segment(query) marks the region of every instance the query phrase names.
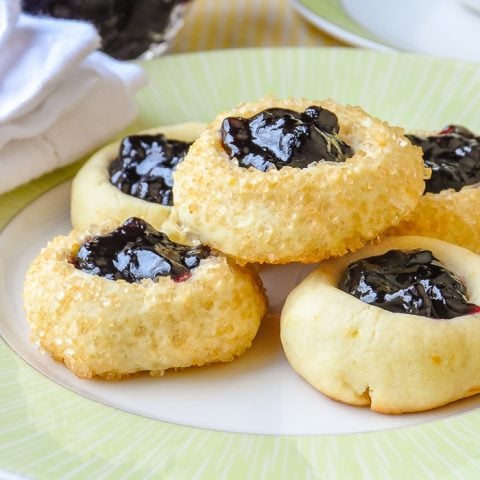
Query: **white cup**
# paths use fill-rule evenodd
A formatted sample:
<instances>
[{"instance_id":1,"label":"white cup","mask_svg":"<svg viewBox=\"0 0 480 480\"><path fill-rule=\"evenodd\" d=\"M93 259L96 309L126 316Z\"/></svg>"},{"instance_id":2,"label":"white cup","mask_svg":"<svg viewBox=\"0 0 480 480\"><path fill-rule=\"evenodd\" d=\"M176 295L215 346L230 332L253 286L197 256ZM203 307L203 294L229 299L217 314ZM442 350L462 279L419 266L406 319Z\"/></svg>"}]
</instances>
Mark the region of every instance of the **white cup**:
<instances>
[{"instance_id":1,"label":"white cup","mask_svg":"<svg viewBox=\"0 0 480 480\"><path fill-rule=\"evenodd\" d=\"M461 4L462 3L471 9L474 10L478 13L480 13L480 0L461 0Z\"/></svg>"}]
</instances>

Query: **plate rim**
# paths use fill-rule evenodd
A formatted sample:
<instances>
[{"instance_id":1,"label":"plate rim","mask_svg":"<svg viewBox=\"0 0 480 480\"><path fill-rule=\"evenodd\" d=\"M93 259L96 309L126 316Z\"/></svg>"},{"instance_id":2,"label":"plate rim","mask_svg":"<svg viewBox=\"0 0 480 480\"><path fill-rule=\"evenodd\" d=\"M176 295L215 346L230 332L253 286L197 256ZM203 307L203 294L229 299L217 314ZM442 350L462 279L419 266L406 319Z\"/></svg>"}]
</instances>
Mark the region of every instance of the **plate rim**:
<instances>
[{"instance_id":1,"label":"plate rim","mask_svg":"<svg viewBox=\"0 0 480 480\"><path fill-rule=\"evenodd\" d=\"M406 51L376 36L367 30L350 17L348 22L341 16L348 15L342 4L341 0L329 0L317 2L313 6L313 0L290 0L292 5L295 9L302 17L313 25L331 35L339 40L344 41L352 45L364 48L370 48L382 52ZM324 9L326 4L331 7L331 10Z\"/></svg>"},{"instance_id":2,"label":"plate rim","mask_svg":"<svg viewBox=\"0 0 480 480\"><path fill-rule=\"evenodd\" d=\"M45 423L35 424L34 413L22 411L15 404L18 388L14 387L0 395L0 406L10 408L15 414L10 417L3 415L0 419L0 432L13 431L19 435L29 429L32 443L38 438L46 442L46 446L34 451L52 456L52 449L62 446L69 455L71 474L102 468L99 458L88 452L90 440L102 446L101 459L113 471L125 452L132 432L138 427L148 438L148 445L171 443L171 448L164 458L151 458L145 467L158 469L158 473L166 472L167 478L187 478L185 474L195 468L196 474L188 478L219 478L223 472L216 470L216 458L211 449L222 453L235 467L235 472L243 472L242 478L256 478L259 472L266 478L287 478L298 468L314 477L320 474L327 476L357 473L357 477L382 478L393 478L408 471L406 465L403 471L392 470L392 465L402 466L409 459L424 460L427 466L434 462L446 463L446 457L465 473L478 471L480 463L475 457L480 451L471 440L480 439L480 411L474 411L432 422L399 429L358 434L290 436L256 435L206 430L166 423L114 409L77 395L46 378L17 356L2 339L0 343L0 383L3 387L18 383L17 376L27 375L31 383L28 388L48 394L48 398L38 397L40 404L38 408L49 408L50 402L61 402L56 411L61 413L60 420L52 418L57 439L52 437ZM0 233L8 221L36 198L32 193L45 193L71 176L78 164L63 171L58 171L0 197ZM271 48L226 50L183 54L161 58L155 62L171 61L175 58L221 56L254 56ZM10 471L8 459L23 438L0 435L0 468ZM18 473L46 478L61 471L55 463L41 462L43 470L32 471L28 464L18 468ZM83 414L94 412L100 419L91 438L85 435L78 439L83 423ZM129 452L127 465L143 473L142 450L132 445L133 452ZM340 55L387 55L391 54L340 49L312 48L325 53L335 51ZM117 434L124 450L110 451L111 430ZM474 69L470 63L434 58L432 64L451 63ZM80 455L67 449L72 440L84 446ZM279 48L274 50L303 51L303 47ZM244 454L253 458L251 464L240 458ZM72 404L72 409L62 412L59 408ZM16 423L23 421L23 429L18 430ZM124 425L130 429L125 433L120 427ZM185 447L185 435L190 439ZM420 57L410 53L401 55ZM84 468L81 463L86 459L87 464ZM77 405L82 409L80 413L76 411ZM275 465L275 459L279 459L279 466ZM429 471L422 470L426 478ZM350 462L343 461L348 457Z\"/></svg>"}]
</instances>

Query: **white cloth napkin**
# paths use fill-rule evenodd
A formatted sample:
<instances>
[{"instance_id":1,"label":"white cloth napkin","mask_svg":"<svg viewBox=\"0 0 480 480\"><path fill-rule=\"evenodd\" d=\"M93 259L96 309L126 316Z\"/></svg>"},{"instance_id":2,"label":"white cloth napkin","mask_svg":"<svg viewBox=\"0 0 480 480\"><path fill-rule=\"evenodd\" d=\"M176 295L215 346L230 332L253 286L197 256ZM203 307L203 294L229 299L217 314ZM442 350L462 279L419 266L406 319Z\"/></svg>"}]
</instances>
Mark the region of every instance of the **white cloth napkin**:
<instances>
[{"instance_id":1,"label":"white cloth napkin","mask_svg":"<svg viewBox=\"0 0 480 480\"><path fill-rule=\"evenodd\" d=\"M0 2L0 45L3 40L10 32L12 28L14 28L21 10L21 5L19 1L4 0L3 2Z\"/></svg>"},{"instance_id":2,"label":"white cloth napkin","mask_svg":"<svg viewBox=\"0 0 480 480\"><path fill-rule=\"evenodd\" d=\"M145 74L139 66L130 63L117 61L95 50L99 45L98 35L91 25L81 22L18 15L19 0L0 0L0 5L8 8L3 14L0 7L0 130L0 194L54 169L73 161L105 142L114 134L129 124L137 114L137 109L131 96L145 83Z\"/></svg>"}]
</instances>

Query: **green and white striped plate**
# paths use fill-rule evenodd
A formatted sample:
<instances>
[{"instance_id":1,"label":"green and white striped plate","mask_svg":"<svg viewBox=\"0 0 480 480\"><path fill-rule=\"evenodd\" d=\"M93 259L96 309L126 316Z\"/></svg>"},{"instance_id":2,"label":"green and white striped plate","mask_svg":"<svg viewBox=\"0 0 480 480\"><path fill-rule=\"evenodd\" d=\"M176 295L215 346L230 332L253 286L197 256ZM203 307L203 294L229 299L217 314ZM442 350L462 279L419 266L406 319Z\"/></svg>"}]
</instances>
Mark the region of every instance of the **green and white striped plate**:
<instances>
[{"instance_id":1,"label":"green and white striped plate","mask_svg":"<svg viewBox=\"0 0 480 480\"><path fill-rule=\"evenodd\" d=\"M5 342L0 341L0 468L3 472L41 479L86 478L238 479L389 478L476 478L480 468L480 412L475 410L412 426L365 433L310 435L231 433L178 425L133 414L87 399L44 376L18 356ZM331 97L342 103L359 104L373 114L409 129L437 129L452 121L480 131L480 69L471 65L405 54L390 54L348 49L281 49L237 50L170 56L144 64L151 78L150 86L138 95L140 118L131 130L190 120L208 121L218 112L244 100L253 100L270 92L278 96ZM71 177L79 166L75 165L51 174L0 197L0 228L7 227L0 235L0 245L20 217L53 193L37 197ZM0 253L0 292L4 298L15 272L6 270L6 257ZM0 309L0 330L24 319L8 317L5 312L16 311L5 303ZM31 214L32 230L49 227L34 224L38 220ZM353 407L338 405L346 412L363 412ZM282 411L278 421L290 414ZM300 397L297 408L303 409Z\"/></svg>"}]
</instances>

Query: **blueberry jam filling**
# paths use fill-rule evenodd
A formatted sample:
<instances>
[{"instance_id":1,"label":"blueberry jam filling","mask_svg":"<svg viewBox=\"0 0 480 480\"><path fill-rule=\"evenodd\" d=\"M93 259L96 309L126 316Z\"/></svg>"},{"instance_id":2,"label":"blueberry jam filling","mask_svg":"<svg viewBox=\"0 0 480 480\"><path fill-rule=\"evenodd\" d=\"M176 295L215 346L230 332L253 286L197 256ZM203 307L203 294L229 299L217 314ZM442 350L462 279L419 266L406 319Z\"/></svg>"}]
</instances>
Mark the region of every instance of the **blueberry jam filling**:
<instances>
[{"instance_id":1,"label":"blueberry jam filling","mask_svg":"<svg viewBox=\"0 0 480 480\"><path fill-rule=\"evenodd\" d=\"M173 172L178 164L182 161L189 148L190 144L182 141L168 139L162 134L152 135L129 136L122 139L118 157L109 165L110 182L123 192L147 201L165 205L173 205L172 189L173 185Z\"/></svg>"},{"instance_id":2,"label":"blueberry jam filling","mask_svg":"<svg viewBox=\"0 0 480 480\"><path fill-rule=\"evenodd\" d=\"M304 168L313 163L320 161L343 162L354 154L353 149L338 137L339 127L338 120L335 113L317 106L310 106L302 113L291 110L279 108L270 108L259 113L251 118L231 117L225 118L221 127L221 135L223 146L231 158L236 158L243 168L253 167L264 172L272 168L280 169L286 166L298 168Z\"/></svg>"},{"instance_id":3,"label":"blueberry jam filling","mask_svg":"<svg viewBox=\"0 0 480 480\"><path fill-rule=\"evenodd\" d=\"M144 279L155 279L161 276L169 276L176 282L184 281L191 276L191 270L198 266L201 260L207 258L211 252L205 246L192 247L174 243L164 234L155 230L150 224L134 216L125 221L123 225L107 235L92 237L81 246L73 260L75 267L87 273L104 277L111 280L123 279L130 283L138 282Z\"/></svg>"},{"instance_id":4,"label":"blueberry jam filling","mask_svg":"<svg viewBox=\"0 0 480 480\"><path fill-rule=\"evenodd\" d=\"M422 148L425 166L432 168L432 177L426 181L426 188L425 192L436 193L446 189L453 189L458 192L462 187L480 182L480 138L464 127L453 125L449 125L436 135L424 137L413 135L406 135L413 144Z\"/></svg>"},{"instance_id":5,"label":"blueberry jam filling","mask_svg":"<svg viewBox=\"0 0 480 480\"><path fill-rule=\"evenodd\" d=\"M480 312L480 307L473 304L468 303L466 287L462 282L437 259L433 255L431 251L418 249L409 251L392 250L382 255L362 259L349 265L339 283L339 288L366 303L380 307L391 312L418 315L438 319L450 319L458 316Z\"/></svg>"},{"instance_id":6,"label":"blueberry jam filling","mask_svg":"<svg viewBox=\"0 0 480 480\"><path fill-rule=\"evenodd\" d=\"M102 37L102 49L108 54L120 59L130 59L138 57L152 46L168 39L170 24L180 12L182 7L186 0L22 0L23 10L36 15L49 15L55 17L87 21L93 23Z\"/></svg>"}]
</instances>

